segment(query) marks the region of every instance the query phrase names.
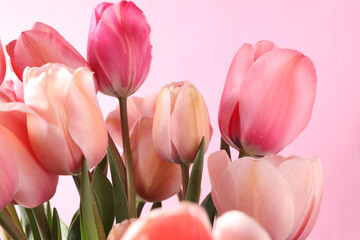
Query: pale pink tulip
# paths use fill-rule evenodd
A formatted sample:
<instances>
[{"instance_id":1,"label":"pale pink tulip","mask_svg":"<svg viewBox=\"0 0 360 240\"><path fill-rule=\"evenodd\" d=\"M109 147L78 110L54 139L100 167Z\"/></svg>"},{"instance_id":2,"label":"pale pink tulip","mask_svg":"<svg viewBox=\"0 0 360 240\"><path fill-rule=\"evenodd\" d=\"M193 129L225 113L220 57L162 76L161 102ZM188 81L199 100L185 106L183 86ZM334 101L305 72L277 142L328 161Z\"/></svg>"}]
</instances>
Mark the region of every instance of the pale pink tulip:
<instances>
[{"instance_id":1,"label":"pale pink tulip","mask_svg":"<svg viewBox=\"0 0 360 240\"><path fill-rule=\"evenodd\" d=\"M58 181L58 176L45 170L39 163L39 159L37 159L30 144L27 129L27 124L26 120L28 114L35 114L31 109L22 103L0 103L0 125L1 133L0 140L1 148L7 150L2 152L1 161L4 157L8 157L12 164L11 168L5 164L5 168L3 164L1 168L6 169L7 175L13 172L12 168L15 167L17 172L18 180L16 187L16 191L13 197L13 201L29 208L35 207L51 199L54 194L55 193ZM1 186L4 182L9 185L9 189L13 182L10 182L12 178L10 177L3 181L1 180ZM7 141L2 141L3 139L7 139Z\"/></svg>"},{"instance_id":2,"label":"pale pink tulip","mask_svg":"<svg viewBox=\"0 0 360 240\"><path fill-rule=\"evenodd\" d=\"M153 118L143 117L137 121L130 136L135 178L136 191L139 196L147 201L154 202L162 201L169 198L180 190L181 182L181 174L180 167L176 164L168 162L161 158L157 153L154 147L152 135Z\"/></svg>"},{"instance_id":3,"label":"pale pink tulip","mask_svg":"<svg viewBox=\"0 0 360 240\"><path fill-rule=\"evenodd\" d=\"M9 102L24 102L23 95L23 83L17 79L8 79L10 80L5 80L1 86L0 87L0 103Z\"/></svg>"},{"instance_id":4,"label":"pale pink tulip","mask_svg":"<svg viewBox=\"0 0 360 240\"><path fill-rule=\"evenodd\" d=\"M107 133L101 111L98 104L93 79L92 72L85 68L80 68L74 71L61 64L47 64L39 68L27 68L24 73L24 95L25 103L32 108L37 115L28 115L28 126L30 141L36 155L41 163L47 170L57 174L69 174L77 172L81 169L83 156L87 160L89 168L98 164L102 159L105 154L107 147Z\"/></svg>"},{"instance_id":5,"label":"pale pink tulip","mask_svg":"<svg viewBox=\"0 0 360 240\"><path fill-rule=\"evenodd\" d=\"M170 209L160 209L151 211L146 217L140 218L131 224L123 236L122 240L148 239L165 240L181 240L185 239L190 240L197 240L201 239L203 240L212 239L211 232L211 225L204 209L196 204L182 202L177 207Z\"/></svg>"},{"instance_id":6,"label":"pale pink tulip","mask_svg":"<svg viewBox=\"0 0 360 240\"><path fill-rule=\"evenodd\" d=\"M180 164L189 164L194 161L200 143L203 137L205 138L205 152L212 136L212 129L207 108L204 100L199 91L188 81L175 83L169 84L162 88L157 98L154 118L153 135L154 146L158 153L163 159Z\"/></svg>"},{"instance_id":7,"label":"pale pink tulip","mask_svg":"<svg viewBox=\"0 0 360 240\"><path fill-rule=\"evenodd\" d=\"M216 224L213 231L213 236L214 240L272 240L268 234L262 226L255 220L242 212L236 211L229 211L222 215L217 219Z\"/></svg>"},{"instance_id":8,"label":"pale pink tulip","mask_svg":"<svg viewBox=\"0 0 360 240\"><path fill-rule=\"evenodd\" d=\"M323 187L322 166L318 157L304 159L297 156L286 158L276 155L269 155L259 159L255 159L248 157L241 158L231 162L225 151L218 151L209 156L208 165L212 188L212 196L217 210L221 214L231 210L237 210L242 211L254 218L267 230L272 239L305 239L312 229L314 225L319 212Z\"/></svg>"},{"instance_id":9,"label":"pale pink tulip","mask_svg":"<svg viewBox=\"0 0 360 240\"><path fill-rule=\"evenodd\" d=\"M312 61L301 53L294 50L277 48L273 43L266 41L260 41L254 47L249 44L244 44L235 55L228 73L220 104L219 115L219 125L221 133L226 142L233 147L251 154L260 156L278 152L295 139L307 125L310 119L315 98L317 81L316 72Z\"/></svg>"},{"instance_id":10,"label":"pale pink tulip","mask_svg":"<svg viewBox=\"0 0 360 240\"><path fill-rule=\"evenodd\" d=\"M6 73L6 61L2 45L1 40L0 43L0 86L4 80Z\"/></svg>"},{"instance_id":11,"label":"pale pink tulip","mask_svg":"<svg viewBox=\"0 0 360 240\"><path fill-rule=\"evenodd\" d=\"M111 96L120 97L118 96L126 97L132 95L142 84L145 80L149 72L151 60L151 53L152 47L150 43L150 27L143 13L133 2L122 1L116 4L108 3L100 3L95 9L91 20L88 41L87 57L91 67L95 72L98 89L103 93Z\"/></svg>"},{"instance_id":12,"label":"pale pink tulip","mask_svg":"<svg viewBox=\"0 0 360 240\"><path fill-rule=\"evenodd\" d=\"M11 60L12 67L18 78L22 80L24 71L26 67L40 67L47 63L60 63L74 69L81 67L89 67L86 61L74 47L67 41L53 28L43 23L37 22L33 25L32 29L22 32L19 38L9 43L6 48Z\"/></svg>"},{"instance_id":13,"label":"pale pink tulip","mask_svg":"<svg viewBox=\"0 0 360 240\"><path fill-rule=\"evenodd\" d=\"M126 219L119 223L114 226L113 227L109 234L107 238L107 240L121 240L122 238L122 237L128 228L136 219L132 218L133 219Z\"/></svg>"}]
</instances>

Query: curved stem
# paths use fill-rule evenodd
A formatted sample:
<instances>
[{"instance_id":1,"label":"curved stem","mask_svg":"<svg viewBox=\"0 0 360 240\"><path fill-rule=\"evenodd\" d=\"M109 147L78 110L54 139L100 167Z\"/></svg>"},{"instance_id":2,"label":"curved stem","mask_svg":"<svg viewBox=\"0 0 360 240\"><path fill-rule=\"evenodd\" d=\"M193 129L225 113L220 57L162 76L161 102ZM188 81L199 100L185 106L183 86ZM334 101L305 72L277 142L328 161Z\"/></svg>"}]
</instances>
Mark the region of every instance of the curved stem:
<instances>
[{"instance_id":1,"label":"curved stem","mask_svg":"<svg viewBox=\"0 0 360 240\"><path fill-rule=\"evenodd\" d=\"M181 165L182 181L183 188L182 191L183 189L182 196L182 200L185 200L186 198L187 191L189 180L189 165L185 165L181 164L180 167Z\"/></svg>"},{"instance_id":2,"label":"curved stem","mask_svg":"<svg viewBox=\"0 0 360 240\"><path fill-rule=\"evenodd\" d=\"M132 159L130 142L129 133L128 121L127 112L127 97L119 97L120 111L121 125L123 145L125 159L126 167L127 186L129 215L130 218L137 218L136 205L135 181L133 166L133 162Z\"/></svg>"}]
</instances>

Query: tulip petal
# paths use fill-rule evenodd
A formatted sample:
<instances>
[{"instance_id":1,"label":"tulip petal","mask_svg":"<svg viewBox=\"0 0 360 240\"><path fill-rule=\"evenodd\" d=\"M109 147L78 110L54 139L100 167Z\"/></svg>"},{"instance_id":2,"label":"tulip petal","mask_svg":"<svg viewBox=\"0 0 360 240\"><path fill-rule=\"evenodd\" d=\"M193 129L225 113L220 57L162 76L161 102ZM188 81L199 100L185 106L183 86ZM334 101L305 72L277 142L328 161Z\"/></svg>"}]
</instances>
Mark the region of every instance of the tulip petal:
<instances>
[{"instance_id":1,"label":"tulip petal","mask_svg":"<svg viewBox=\"0 0 360 240\"><path fill-rule=\"evenodd\" d=\"M262 226L252 218L241 212L237 211L229 211L219 217L216 223L213 233L214 240L272 240L268 234Z\"/></svg>"},{"instance_id":2,"label":"tulip petal","mask_svg":"<svg viewBox=\"0 0 360 240\"><path fill-rule=\"evenodd\" d=\"M263 40L258 42L257 42L255 46L254 47L254 62L261 56L265 54L265 53L270 51L271 50L276 48L275 44L269 41Z\"/></svg>"},{"instance_id":3,"label":"tulip petal","mask_svg":"<svg viewBox=\"0 0 360 240\"><path fill-rule=\"evenodd\" d=\"M248 44L244 44L238 51L235 56L231 64L226 80L224 88L222 95L221 100L219 111L219 125L221 133L225 141L230 145L235 148L239 149L235 142L233 142L229 136L229 134L239 137L241 136L237 136L240 130L240 126L233 126L239 129L230 129L229 127L230 119L234 111L239 111L235 107L238 102L240 89L245 75L250 68L253 63L253 49L252 45Z\"/></svg>"},{"instance_id":4,"label":"tulip petal","mask_svg":"<svg viewBox=\"0 0 360 240\"><path fill-rule=\"evenodd\" d=\"M2 45L1 40L0 43L0 86L3 82L6 74L6 61Z\"/></svg>"},{"instance_id":5,"label":"tulip petal","mask_svg":"<svg viewBox=\"0 0 360 240\"><path fill-rule=\"evenodd\" d=\"M240 97L239 104L241 120L241 141L246 152L256 155L264 155L268 153L274 153L278 152L297 137L309 122L316 93L316 74L314 66L309 58L294 50L282 49L275 49L260 57L251 67L243 81Z\"/></svg>"},{"instance_id":6,"label":"tulip petal","mask_svg":"<svg viewBox=\"0 0 360 240\"><path fill-rule=\"evenodd\" d=\"M194 204L188 203L181 203L178 207L171 209L152 210L148 216L139 219L130 225L122 239L124 240L145 239L149 239L166 240L170 239L175 240L180 240L184 239L195 240L201 239L203 240L212 239L211 232L211 226L205 211L204 209Z\"/></svg>"}]
</instances>

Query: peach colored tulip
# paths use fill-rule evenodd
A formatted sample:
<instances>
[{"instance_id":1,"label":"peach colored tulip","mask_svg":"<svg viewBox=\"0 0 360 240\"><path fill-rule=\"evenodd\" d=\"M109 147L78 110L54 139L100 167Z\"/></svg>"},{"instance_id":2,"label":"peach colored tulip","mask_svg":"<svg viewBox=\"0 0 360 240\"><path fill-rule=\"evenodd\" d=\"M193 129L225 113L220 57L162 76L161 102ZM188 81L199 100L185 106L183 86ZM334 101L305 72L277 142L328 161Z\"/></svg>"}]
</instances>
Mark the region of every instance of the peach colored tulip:
<instances>
[{"instance_id":1,"label":"peach colored tulip","mask_svg":"<svg viewBox=\"0 0 360 240\"><path fill-rule=\"evenodd\" d=\"M194 161L199 145L203 137L205 137L205 149L206 151L212 135L212 129L206 105L204 100L199 91L188 81L169 84L163 87L158 95L156 103L156 108L154 117L153 136L154 146L158 153L163 159L180 164L189 164Z\"/></svg>"},{"instance_id":2,"label":"peach colored tulip","mask_svg":"<svg viewBox=\"0 0 360 240\"><path fill-rule=\"evenodd\" d=\"M225 151L218 151L209 156L208 163L209 175L211 180L212 190L212 196L217 210L221 214L231 210L240 210L253 217L267 230L272 239L304 239L307 237L314 225L319 212L323 187L322 166L318 157L304 159L297 156L286 158L276 155L269 155L259 159L255 159L248 157L241 158L231 162Z\"/></svg>"},{"instance_id":3,"label":"peach colored tulip","mask_svg":"<svg viewBox=\"0 0 360 240\"><path fill-rule=\"evenodd\" d=\"M43 23L37 22L33 25L32 29L22 32L19 38L9 43L6 48L11 60L12 67L18 78L21 80L23 76L24 69L27 67L40 67L47 63L60 63L74 69L81 67L89 67L86 61L74 47L68 42L53 28Z\"/></svg>"},{"instance_id":4,"label":"peach colored tulip","mask_svg":"<svg viewBox=\"0 0 360 240\"><path fill-rule=\"evenodd\" d=\"M120 223L119 223L114 226L113 227L109 234L107 238L107 240L121 240L122 238L122 237L128 228L136 219L132 218L132 219L129 220L129 219L124 220Z\"/></svg>"},{"instance_id":5,"label":"peach colored tulip","mask_svg":"<svg viewBox=\"0 0 360 240\"><path fill-rule=\"evenodd\" d=\"M170 209L165 209L153 210L145 218L140 218L133 223L132 223L123 236L122 240L148 239L167 240L171 239L174 240L181 240L185 239L190 240L197 240L201 239L203 240L212 239L211 232L211 225L204 209L196 204L182 202L177 207Z\"/></svg>"},{"instance_id":6,"label":"peach colored tulip","mask_svg":"<svg viewBox=\"0 0 360 240\"><path fill-rule=\"evenodd\" d=\"M102 159L105 154L107 147L107 133L101 111L98 104L94 85L93 81L92 72L85 68L80 68L74 71L61 64L47 64L39 68L27 68L24 73L24 95L25 103L31 107L37 115L28 115L28 126L30 141L36 155L42 165L49 171L58 174L69 174L77 172L81 169L83 156L87 159L89 168L98 164Z\"/></svg>"},{"instance_id":7,"label":"peach colored tulip","mask_svg":"<svg viewBox=\"0 0 360 240\"><path fill-rule=\"evenodd\" d=\"M181 174L180 167L176 164L165 161L157 154L153 144L152 134L153 118L143 117L138 120L134 127L130 137L131 141L131 146L134 168L136 191L139 196L144 199L151 202L156 202L165 200L177 193L180 189L181 181Z\"/></svg>"},{"instance_id":8,"label":"peach colored tulip","mask_svg":"<svg viewBox=\"0 0 360 240\"><path fill-rule=\"evenodd\" d=\"M272 153L277 153L296 138L307 125L310 119L315 98L317 81L316 72L312 61L301 53L294 50L277 48L274 44L268 41L260 41L254 47L249 44L244 44L235 55L229 70L222 96L219 111L219 127L224 140L233 147L253 155L261 156Z\"/></svg>"},{"instance_id":9,"label":"peach colored tulip","mask_svg":"<svg viewBox=\"0 0 360 240\"><path fill-rule=\"evenodd\" d=\"M122 1L116 4L108 3L101 3L96 7L91 20L88 41L87 57L91 67L95 72L98 88L101 92L108 95L117 97L121 96L124 97L132 95L142 84L145 80L149 72L152 57L151 54L152 47L150 43L150 27L143 13L133 2Z\"/></svg>"},{"instance_id":10,"label":"peach colored tulip","mask_svg":"<svg viewBox=\"0 0 360 240\"><path fill-rule=\"evenodd\" d=\"M6 61L2 45L1 40L0 43L0 86L4 80L6 73Z\"/></svg>"},{"instance_id":11,"label":"peach colored tulip","mask_svg":"<svg viewBox=\"0 0 360 240\"><path fill-rule=\"evenodd\" d=\"M12 199L23 206L32 208L51 199L54 194L55 193L58 181L58 176L47 171L39 164L39 159L37 159L30 144L27 129L27 114L34 114L31 109L22 103L2 103L0 106L0 140L1 148L7 150L2 152L1 161L3 157L7 157L11 160L12 168L16 167L18 182L16 186L16 191ZM7 170L7 175L12 172L10 167L2 164L2 168ZM10 187L13 182L10 183L11 177L4 180ZM4 183L2 178L0 186ZM3 139L7 139L7 141L3 141Z\"/></svg>"},{"instance_id":12,"label":"peach colored tulip","mask_svg":"<svg viewBox=\"0 0 360 240\"><path fill-rule=\"evenodd\" d=\"M219 217L216 222L213 233L214 240L272 240L268 234L262 226L255 220L242 212L236 211L229 211Z\"/></svg>"}]
</instances>

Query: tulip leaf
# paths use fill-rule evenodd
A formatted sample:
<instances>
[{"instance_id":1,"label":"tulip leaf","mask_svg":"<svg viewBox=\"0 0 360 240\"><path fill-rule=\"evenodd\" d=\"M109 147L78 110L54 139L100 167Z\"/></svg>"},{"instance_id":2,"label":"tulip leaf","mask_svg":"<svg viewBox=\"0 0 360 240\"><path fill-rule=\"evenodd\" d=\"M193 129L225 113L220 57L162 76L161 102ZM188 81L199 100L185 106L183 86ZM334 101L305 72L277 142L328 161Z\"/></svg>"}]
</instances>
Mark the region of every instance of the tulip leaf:
<instances>
[{"instance_id":1,"label":"tulip leaf","mask_svg":"<svg viewBox=\"0 0 360 240\"><path fill-rule=\"evenodd\" d=\"M197 203L199 202L201 188L201 184L203 168L204 153L205 145L205 141L204 137L203 137L198 149L193 166L192 167L189 181L188 188L186 194L185 200Z\"/></svg>"},{"instance_id":2,"label":"tulip leaf","mask_svg":"<svg viewBox=\"0 0 360 240\"><path fill-rule=\"evenodd\" d=\"M162 206L162 202L154 202L151 208L151 210L158 209L156 208L161 208Z\"/></svg>"},{"instance_id":3,"label":"tulip leaf","mask_svg":"<svg viewBox=\"0 0 360 240\"><path fill-rule=\"evenodd\" d=\"M11 237L12 239L21 240L27 240L20 226L16 223L17 221L13 218L12 214L8 208L4 208L6 209L0 210L0 226L6 231L7 235Z\"/></svg>"},{"instance_id":4,"label":"tulip leaf","mask_svg":"<svg viewBox=\"0 0 360 240\"><path fill-rule=\"evenodd\" d=\"M54 208L53 212L52 227L51 236L51 240L62 240L61 232L60 221L56 208Z\"/></svg>"},{"instance_id":5,"label":"tulip leaf","mask_svg":"<svg viewBox=\"0 0 360 240\"><path fill-rule=\"evenodd\" d=\"M62 219L60 217L60 226L62 235L65 237L66 240L68 237L69 229L68 227Z\"/></svg>"},{"instance_id":6,"label":"tulip leaf","mask_svg":"<svg viewBox=\"0 0 360 240\"><path fill-rule=\"evenodd\" d=\"M211 192L206 196L206 197L201 204L202 207L204 207L207 213L211 223L213 225L216 213L216 209L213 202Z\"/></svg>"},{"instance_id":7,"label":"tulip leaf","mask_svg":"<svg viewBox=\"0 0 360 240\"><path fill-rule=\"evenodd\" d=\"M31 209L37 223L40 234L43 240L44 239L50 239L51 235L51 232L47 218L46 218L44 206L43 204Z\"/></svg>"},{"instance_id":8,"label":"tulip leaf","mask_svg":"<svg viewBox=\"0 0 360 240\"><path fill-rule=\"evenodd\" d=\"M105 233L107 235L110 231L112 227L114 220L114 201L113 188L110 182L106 176L104 174L100 168L96 168L93 178L92 185L93 188L98 200L98 207L100 210L100 214L102 221Z\"/></svg>"},{"instance_id":9,"label":"tulip leaf","mask_svg":"<svg viewBox=\"0 0 360 240\"><path fill-rule=\"evenodd\" d=\"M21 221L26 235L29 240L36 240L41 239L40 236L40 235L35 218L31 210L31 209L23 207L19 205L20 212L21 216Z\"/></svg>"},{"instance_id":10,"label":"tulip leaf","mask_svg":"<svg viewBox=\"0 0 360 240\"><path fill-rule=\"evenodd\" d=\"M119 161L115 159L120 157L120 162L122 162L121 158L117 151L116 147L112 141L109 137L109 147L108 145L107 155L109 163L113 186L114 199L115 209L116 223L119 223L126 219L129 219L129 215L127 203L126 190L126 179L124 182L122 175L119 173L122 172L121 168L121 164L118 164ZM123 173L125 177L125 170Z\"/></svg>"},{"instance_id":11,"label":"tulip leaf","mask_svg":"<svg viewBox=\"0 0 360 240\"><path fill-rule=\"evenodd\" d=\"M45 206L45 212L46 218L48 222L50 230L51 228L52 230L52 212L50 202L48 201Z\"/></svg>"},{"instance_id":12,"label":"tulip leaf","mask_svg":"<svg viewBox=\"0 0 360 240\"><path fill-rule=\"evenodd\" d=\"M105 155L102 161L97 165L96 169L100 169L105 176L107 175L108 165L108 160L106 155Z\"/></svg>"},{"instance_id":13,"label":"tulip leaf","mask_svg":"<svg viewBox=\"0 0 360 240\"><path fill-rule=\"evenodd\" d=\"M80 220L80 212L81 211L77 210L71 221L71 225L70 223L67 239L68 240L75 240L82 239L81 237Z\"/></svg>"},{"instance_id":14,"label":"tulip leaf","mask_svg":"<svg viewBox=\"0 0 360 240\"><path fill-rule=\"evenodd\" d=\"M100 216L97 208L93 194L93 191L90 184L89 175L87 165L87 161L83 158L83 164L81 178L81 186L80 197L81 195L80 204L80 213L83 223L86 239L91 240L104 240L106 239Z\"/></svg>"}]
</instances>

